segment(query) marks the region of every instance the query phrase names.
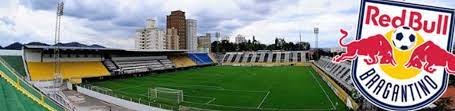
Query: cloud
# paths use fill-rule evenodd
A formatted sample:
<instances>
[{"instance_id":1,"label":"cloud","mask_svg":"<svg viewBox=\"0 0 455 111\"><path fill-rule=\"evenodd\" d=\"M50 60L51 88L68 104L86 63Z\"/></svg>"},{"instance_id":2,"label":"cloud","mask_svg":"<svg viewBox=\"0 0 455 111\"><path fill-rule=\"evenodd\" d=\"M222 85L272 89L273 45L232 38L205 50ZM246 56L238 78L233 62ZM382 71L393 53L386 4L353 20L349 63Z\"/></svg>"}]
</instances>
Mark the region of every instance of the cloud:
<instances>
[{"instance_id":1,"label":"cloud","mask_svg":"<svg viewBox=\"0 0 455 111\"><path fill-rule=\"evenodd\" d=\"M33 8L30 8L23 5L15 4L14 13L10 13L9 15L4 15L0 16L0 26L2 30L0 30L1 35L0 36L2 38L6 38L0 43L4 46L17 41L24 43L35 41L43 42L48 43L53 43L54 38L55 22L55 15L54 11L38 10L33 10ZM131 35L130 31L126 30L121 30L121 28L110 25L108 21L102 22L91 21L90 19L83 19L76 17L69 16L65 16L62 20L62 31L61 42L72 42L74 41L89 44L99 44L111 47L133 48L127 41L133 41L127 37ZM98 23L98 26L92 26L92 23Z\"/></svg>"},{"instance_id":2,"label":"cloud","mask_svg":"<svg viewBox=\"0 0 455 111\"><path fill-rule=\"evenodd\" d=\"M311 46L315 47L316 36L313 31L314 27L318 27L320 31L318 35L319 47L325 48L338 47L337 41L340 36L339 31L340 28L346 29L350 35L347 40L354 40L357 28L358 12L360 4L360 1L354 0L344 0L336 2L329 0L321 0L317 1L305 0L301 0L285 5L281 5L278 7L271 7L272 12L264 19L256 21L248 25L235 29L233 35L241 34L247 36L247 38L251 39L253 35L263 43L273 43L274 38L278 37L293 42L297 42L300 40L299 35L300 32L302 36L302 41L310 42ZM455 7L455 3L448 1L437 1L433 0L429 5L435 5L445 7ZM419 1L412 1L413 3L417 3L421 4L429 1L421 0ZM232 41L235 38L231 38ZM451 2L447 4L446 2Z\"/></svg>"},{"instance_id":3,"label":"cloud","mask_svg":"<svg viewBox=\"0 0 455 111\"><path fill-rule=\"evenodd\" d=\"M319 37L320 47L336 47L336 39L339 35L338 28L346 28L351 33L355 33L358 13L358 8L361 1L353 0L343 0L339 1L325 0L214 0L117 0L65 0L65 7L62 28L62 37L64 42L69 42L74 41L89 44L99 44L115 48L133 48L135 30L145 26L145 20L149 18L156 19L159 27L165 28L166 17L172 10L182 10L186 12L186 18L191 19L196 19L198 22L198 34L221 32L223 36L227 35L234 36L238 34L246 35L249 39L253 35L263 43L272 43L275 37L281 37L289 41L295 42L299 41L299 32L301 33L303 41L311 42L313 46L315 36L313 33L313 27L320 27L320 32ZM55 13L57 0L2 0L0 3L0 38L2 38L0 45L4 46L15 41L26 42L35 41L52 43L55 25ZM423 3L433 5L448 7L455 7L455 3L449 0L413 0L412 3ZM351 35L349 39L355 38Z\"/></svg>"},{"instance_id":4,"label":"cloud","mask_svg":"<svg viewBox=\"0 0 455 111\"><path fill-rule=\"evenodd\" d=\"M118 3L118 2L107 0L65 0L65 1L64 9L65 15L75 17L88 19L93 20L104 20L114 18L116 15L115 11L111 10L116 9L116 4L114 3ZM34 10L54 11L55 10L57 6L58 0L20 0L21 5L25 6Z\"/></svg>"},{"instance_id":5,"label":"cloud","mask_svg":"<svg viewBox=\"0 0 455 111\"><path fill-rule=\"evenodd\" d=\"M58 1L59 0L43 0L45 1L41 0L20 0L20 3L24 5L25 6L29 7L34 10L48 10L55 9L57 5Z\"/></svg>"},{"instance_id":6,"label":"cloud","mask_svg":"<svg viewBox=\"0 0 455 111\"><path fill-rule=\"evenodd\" d=\"M292 42L296 42L300 41L299 34L300 32L302 36L302 41L310 42L312 46L315 46L315 36L313 32L314 27L318 27L320 31L319 35L320 47L334 47L336 42L336 37L337 37L339 28L349 29L350 32L354 32L357 19L357 12L352 10L356 9L360 3L359 1L346 1L342 3L331 3L334 1L323 0L319 1L302 1L273 9L273 13L263 20L254 22L251 25L236 29L234 35L238 34L247 35L250 39L253 35L262 42L267 43L273 43L274 38L279 37Z\"/></svg>"}]
</instances>

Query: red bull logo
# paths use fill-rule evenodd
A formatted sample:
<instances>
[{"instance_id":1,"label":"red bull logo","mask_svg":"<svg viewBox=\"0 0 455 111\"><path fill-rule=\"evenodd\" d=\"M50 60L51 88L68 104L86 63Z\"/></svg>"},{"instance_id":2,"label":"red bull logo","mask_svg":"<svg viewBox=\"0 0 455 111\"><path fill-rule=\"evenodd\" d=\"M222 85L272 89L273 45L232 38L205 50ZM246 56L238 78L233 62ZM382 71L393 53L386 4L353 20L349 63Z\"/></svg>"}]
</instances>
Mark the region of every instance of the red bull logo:
<instances>
[{"instance_id":1,"label":"red bull logo","mask_svg":"<svg viewBox=\"0 0 455 111\"><path fill-rule=\"evenodd\" d=\"M340 32L345 35L339 40L339 42L340 46L344 47L347 49L346 53L345 53L340 56L336 56L333 61L338 62L349 59L353 59L354 58L358 55L366 56L370 58L364 59L364 61L367 65L378 64L376 63L384 64L388 64L395 65L396 63L393 57L392 56L392 47L384 36L379 34L366 38L356 41L352 42L348 44L344 44L343 45L342 40L348 35L347 32L340 28ZM381 58L380 60L377 58Z\"/></svg>"},{"instance_id":2,"label":"red bull logo","mask_svg":"<svg viewBox=\"0 0 455 111\"><path fill-rule=\"evenodd\" d=\"M446 71L450 74L455 74L455 55L441 48L437 45L431 41L428 41L423 44L417 47L412 54L409 61L406 65L407 68L412 67L420 69L422 69L422 65L424 62L423 68L426 72L433 73L437 70L433 67L444 67Z\"/></svg>"},{"instance_id":3,"label":"red bull logo","mask_svg":"<svg viewBox=\"0 0 455 111\"><path fill-rule=\"evenodd\" d=\"M363 0L361 6L356 40L349 42L343 42L344 39L348 37L348 32L340 28L342 36L339 40L340 46L346 49L346 52L333 58L333 62L341 62L347 60L352 60L352 65L351 76L353 83L358 91L366 99L378 107L388 110L417 110L423 108L437 100L447 89L448 79L448 74L455 74L455 55L450 53L453 41L454 19L454 10L452 9L393 1L373 0Z\"/></svg>"}]
</instances>

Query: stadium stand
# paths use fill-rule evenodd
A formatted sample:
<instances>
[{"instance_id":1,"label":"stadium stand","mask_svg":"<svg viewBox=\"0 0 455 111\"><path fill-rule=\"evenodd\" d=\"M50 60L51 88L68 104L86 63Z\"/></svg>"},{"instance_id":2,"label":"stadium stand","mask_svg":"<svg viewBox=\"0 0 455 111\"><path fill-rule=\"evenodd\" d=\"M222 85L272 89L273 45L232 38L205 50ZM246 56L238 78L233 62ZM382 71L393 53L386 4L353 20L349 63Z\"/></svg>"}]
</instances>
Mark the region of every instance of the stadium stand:
<instances>
[{"instance_id":1,"label":"stadium stand","mask_svg":"<svg viewBox=\"0 0 455 111\"><path fill-rule=\"evenodd\" d=\"M159 62L164 65L164 69L171 69L175 68L175 64L170 61L170 60L166 58L167 59L160 59Z\"/></svg>"},{"instance_id":2,"label":"stadium stand","mask_svg":"<svg viewBox=\"0 0 455 111\"><path fill-rule=\"evenodd\" d=\"M332 60L330 58L326 57L321 57L318 61L314 61L312 65L311 65L313 68L329 86L336 94L346 105L348 107L354 110L359 110L359 106L365 106L365 104L361 105L359 105L358 101L356 100L359 100L357 95L360 95L355 90L349 80L340 79L340 75L344 78L343 76L349 75L349 67L344 67L345 65L349 65L349 63L344 62L342 63L332 64L330 60ZM376 109L367 108L365 109L360 109L363 110L374 110ZM332 65L334 66L336 67L332 67ZM347 73L345 72L347 69ZM326 63L329 62L331 63ZM326 66L328 65L329 67ZM353 99L356 98L358 99Z\"/></svg>"},{"instance_id":3,"label":"stadium stand","mask_svg":"<svg viewBox=\"0 0 455 111\"><path fill-rule=\"evenodd\" d=\"M262 63L289 63L306 62L308 59L308 53L305 51L257 51L255 52L230 52L226 53L222 59L221 59L223 64L236 64L241 63L241 64Z\"/></svg>"},{"instance_id":4,"label":"stadium stand","mask_svg":"<svg viewBox=\"0 0 455 111\"><path fill-rule=\"evenodd\" d=\"M198 65L196 63L189 58L188 57L186 54L180 54L178 55L170 55L169 57L172 62L176 65L176 68L189 67Z\"/></svg>"},{"instance_id":5,"label":"stadium stand","mask_svg":"<svg viewBox=\"0 0 455 111\"><path fill-rule=\"evenodd\" d=\"M118 69L119 69L117 65L115 64L114 63L111 59L105 59L103 62L106 67L107 67L109 71L114 72L114 71L118 71Z\"/></svg>"},{"instance_id":6,"label":"stadium stand","mask_svg":"<svg viewBox=\"0 0 455 111\"><path fill-rule=\"evenodd\" d=\"M171 69L175 68L175 64L170 61L167 57L168 56L142 56L138 57L112 57L112 60L115 65L118 66L118 70L117 68L118 73L116 74L124 74L141 73L162 70Z\"/></svg>"},{"instance_id":7,"label":"stadium stand","mask_svg":"<svg viewBox=\"0 0 455 111\"><path fill-rule=\"evenodd\" d=\"M208 53L209 58L210 58L213 63L219 63L218 60L218 56L217 58L218 55L214 53Z\"/></svg>"},{"instance_id":8,"label":"stadium stand","mask_svg":"<svg viewBox=\"0 0 455 111\"><path fill-rule=\"evenodd\" d=\"M0 56L0 58L2 58L7 63L15 69L13 70L15 70L24 77L26 76L26 73L23 61L21 56Z\"/></svg>"},{"instance_id":9,"label":"stadium stand","mask_svg":"<svg viewBox=\"0 0 455 111\"><path fill-rule=\"evenodd\" d=\"M62 54L61 57L60 61L63 62L73 62L90 61L102 61L102 59L100 55L92 54L87 54L89 55L83 54ZM55 58L53 58L52 54L43 54L43 59L42 57L41 62L54 62L55 60Z\"/></svg>"},{"instance_id":10,"label":"stadium stand","mask_svg":"<svg viewBox=\"0 0 455 111\"><path fill-rule=\"evenodd\" d=\"M45 111L46 109L38 104L39 103L34 102L29 98L21 93L3 79L1 79L0 82L0 110L3 111Z\"/></svg>"},{"instance_id":11,"label":"stadium stand","mask_svg":"<svg viewBox=\"0 0 455 111\"><path fill-rule=\"evenodd\" d=\"M61 71L60 71L62 74L64 79L78 78L82 78L97 77L106 76L110 75L109 71L106 68L100 61L90 61L88 62L62 62L60 63ZM55 64L52 62L27 62L27 64L31 78L29 78L33 81L42 80L51 80L55 79L53 77L55 69Z\"/></svg>"},{"instance_id":12,"label":"stadium stand","mask_svg":"<svg viewBox=\"0 0 455 111\"><path fill-rule=\"evenodd\" d=\"M225 60L222 60L225 58L223 58L225 54L221 53L212 53L210 54L212 59L215 63L221 63Z\"/></svg>"},{"instance_id":13,"label":"stadium stand","mask_svg":"<svg viewBox=\"0 0 455 111\"><path fill-rule=\"evenodd\" d=\"M208 55L207 53L188 53L188 55L193 61L199 65L206 65L213 64L212 60Z\"/></svg>"},{"instance_id":14,"label":"stadium stand","mask_svg":"<svg viewBox=\"0 0 455 111\"><path fill-rule=\"evenodd\" d=\"M316 65L319 67L335 80L337 80L335 81L343 86L343 88L347 89L347 91L355 91L354 86L351 80L350 69L350 63L343 62L338 64L332 63L331 58L327 57L323 56L325 57L321 57L317 62L316 60Z\"/></svg>"},{"instance_id":15,"label":"stadium stand","mask_svg":"<svg viewBox=\"0 0 455 111\"><path fill-rule=\"evenodd\" d=\"M31 102L37 103L43 107L48 110L62 111L69 110L64 107L60 105L53 100L52 99L36 89L22 78L20 77L19 76L18 72L15 70L8 64L2 59L0 59L0 75L2 79L1 81L6 80L5 82L9 83L7 86L3 87L5 85L2 85L2 88L7 88L7 87L11 86L15 88L15 90L16 90L22 94L21 96L30 98L30 99L25 101L33 100ZM5 103L8 104L14 104L14 102L10 102L12 103ZM28 104L31 105L33 104ZM10 110L13 111L15 110Z\"/></svg>"}]
</instances>

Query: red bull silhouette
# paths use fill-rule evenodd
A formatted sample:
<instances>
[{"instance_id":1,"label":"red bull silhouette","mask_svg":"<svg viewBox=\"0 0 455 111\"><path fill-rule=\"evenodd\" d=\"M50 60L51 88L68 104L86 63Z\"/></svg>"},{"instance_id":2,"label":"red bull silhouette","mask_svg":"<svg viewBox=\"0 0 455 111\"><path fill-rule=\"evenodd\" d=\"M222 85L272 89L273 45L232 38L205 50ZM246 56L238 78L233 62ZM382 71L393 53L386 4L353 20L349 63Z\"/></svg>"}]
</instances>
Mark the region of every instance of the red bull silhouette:
<instances>
[{"instance_id":1,"label":"red bull silhouette","mask_svg":"<svg viewBox=\"0 0 455 111\"><path fill-rule=\"evenodd\" d=\"M351 42L347 44L342 44L342 40L347 37L348 33L344 30L340 28L340 31L343 35L343 37L339 39L339 43L342 47L346 48L346 52L342 54L339 56L335 56L333 60L334 62L338 62L346 60L351 60L358 56L359 55L363 56L367 56L370 58L364 60L367 65L378 64L376 63L385 64L390 64L394 66L396 65L396 63L392 55L392 47L388 41L387 41L383 35L379 34L366 38L354 41ZM379 59L380 56L380 61Z\"/></svg>"},{"instance_id":2,"label":"red bull silhouette","mask_svg":"<svg viewBox=\"0 0 455 111\"><path fill-rule=\"evenodd\" d=\"M432 67L437 66L445 67L446 71L450 74L455 74L455 55L454 55L447 51L441 48L437 45L435 44L431 41L428 41L423 44L417 47L414 50L409 60L406 65L407 68L411 67L415 67L416 68L421 69L423 64L423 69L428 72L432 73L436 71L436 69Z\"/></svg>"}]
</instances>

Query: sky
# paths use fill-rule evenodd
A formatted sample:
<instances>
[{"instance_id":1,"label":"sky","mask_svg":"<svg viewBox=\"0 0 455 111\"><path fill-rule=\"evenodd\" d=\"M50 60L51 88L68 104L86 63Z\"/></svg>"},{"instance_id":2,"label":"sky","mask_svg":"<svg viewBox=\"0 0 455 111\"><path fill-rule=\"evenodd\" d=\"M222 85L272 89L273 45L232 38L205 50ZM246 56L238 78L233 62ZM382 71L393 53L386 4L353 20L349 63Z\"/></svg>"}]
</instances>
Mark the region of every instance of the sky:
<instances>
[{"instance_id":1,"label":"sky","mask_svg":"<svg viewBox=\"0 0 455 111\"><path fill-rule=\"evenodd\" d=\"M319 47L324 48L337 47L337 39L340 35L338 31L341 28L347 29L349 33L355 33L360 4L360 0L62 0L65 2L64 15L62 19L62 29L61 40L63 43L70 42L80 42L86 44L97 44L113 48L119 48L130 49L134 48L134 34L136 29L145 27L145 23L146 19L155 19L161 28L165 28L166 17L172 10L181 10L186 12L186 18L198 20L198 36L207 33L221 32L221 36L230 36L232 41L237 34L245 35L247 39L251 39L253 35L262 43L271 44L276 37L284 38L288 42L299 42L299 33L301 33L302 41L309 42L314 47L315 36L313 32L314 27L318 27L320 31L319 36ZM55 26L57 0L0 0L0 45L5 46L17 41L17 42L26 43L34 41L47 43L49 44L53 43ZM451 8L455 8L455 2L452 0L405 0L408 2L446 7ZM354 36L347 39L353 40Z\"/></svg>"}]
</instances>

